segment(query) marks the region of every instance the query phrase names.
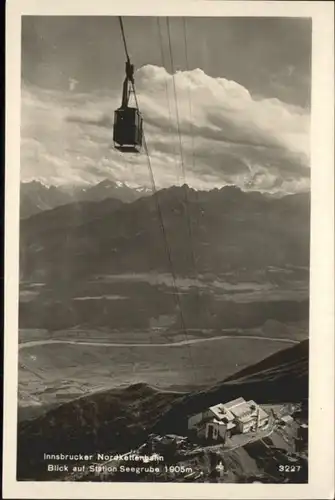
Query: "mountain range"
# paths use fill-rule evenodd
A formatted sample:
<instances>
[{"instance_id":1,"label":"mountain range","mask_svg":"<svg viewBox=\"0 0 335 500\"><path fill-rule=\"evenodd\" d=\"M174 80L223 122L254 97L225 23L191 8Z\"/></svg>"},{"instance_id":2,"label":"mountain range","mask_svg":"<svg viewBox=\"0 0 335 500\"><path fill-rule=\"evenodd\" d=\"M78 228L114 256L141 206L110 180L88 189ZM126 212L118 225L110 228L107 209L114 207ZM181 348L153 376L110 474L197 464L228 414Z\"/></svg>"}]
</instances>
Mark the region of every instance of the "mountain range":
<instances>
[{"instance_id":1,"label":"mountain range","mask_svg":"<svg viewBox=\"0 0 335 500\"><path fill-rule=\"evenodd\" d=\"M309 262L310 214L310 194L296 194L274 199L257 192L244 192L234 186L210 191L196 191L186 186L172 187L127 203L112 198L97 202L80 201L37 214L21 221L20 237L21 262L21 280L66 283L85 280L93 276L119 273L170 272L183 276L193 276L197 273L212 274L213 278L223 273L245 270L254 271L270 267L277 268L295 267L308 269Z\"/></svg>"},{"instance_id":2,"label":"mountain range","mask_svg":"<svg viewBox=\"0 0 335 500\"><path fill-rule=\"evenodd\" d=\"M122 182L105 179L97 184L88 187L64 186L47 186L38 181L22 182L20 192L20 218L27 218L40 212L52 209L58 206L68 204L73 202L90 201L94 202L112 198L126 202L131 202L142 196L151 195L151 189L143 187L133 188Z\"/></svg>"}]
</instances>

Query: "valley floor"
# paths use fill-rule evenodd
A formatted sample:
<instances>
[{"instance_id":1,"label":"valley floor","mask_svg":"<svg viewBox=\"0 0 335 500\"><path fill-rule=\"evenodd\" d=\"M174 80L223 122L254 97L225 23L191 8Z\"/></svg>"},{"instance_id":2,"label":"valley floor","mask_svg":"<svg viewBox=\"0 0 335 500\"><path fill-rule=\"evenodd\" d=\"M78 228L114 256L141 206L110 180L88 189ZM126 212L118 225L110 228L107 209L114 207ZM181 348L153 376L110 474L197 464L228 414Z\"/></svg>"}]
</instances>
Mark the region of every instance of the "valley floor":
<instances>
[{"instance_id":1,"label":"valley floor","mask_svg":"<svg viewBox=\"0 0 335 500\"><path fill-rule=\"evenodd\" d=\"M165 390L187 391L213 384L258 361L307 337L305 327L279 328L277 324L274 328L267 328L247 330L198 331L192 330L186 335L179 332L154 331L148 332L117 332L74 330L51 332L44 330L21 330L19 349L19 419L23 420L42 413L44 409L97 391L143 382Z\"/></svg>"}]
</instances>

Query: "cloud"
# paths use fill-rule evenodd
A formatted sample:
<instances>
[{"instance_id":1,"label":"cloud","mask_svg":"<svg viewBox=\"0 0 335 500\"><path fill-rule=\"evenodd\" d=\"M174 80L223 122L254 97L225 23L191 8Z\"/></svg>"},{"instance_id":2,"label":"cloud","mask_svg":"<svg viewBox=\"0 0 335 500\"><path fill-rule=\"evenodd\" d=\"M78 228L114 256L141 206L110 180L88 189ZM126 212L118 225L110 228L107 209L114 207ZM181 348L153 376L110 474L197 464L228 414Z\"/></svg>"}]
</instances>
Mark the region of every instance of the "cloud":
<instances>
[{"instance_id":1,"label":"cloud","mask_svg":"<svg viewBox=\"0 0 335 500\"><path fill-rule=\"evenodd\" d=\"M304 109L284 103L276 99L253 98L249 91L237 83L221 78L212 78L199 69L186 72L178 72L173 76L163 68L148 65L139 69L135 76L137 95L143 117L151 164L158 187L187 182L196 188L210 188L227 184L235 184L243 188L270 191L294 192L309 189L309 113ZM22 86L21 150L21 175L23 180L34 178L47 180L51 183L93 183L105 178L111 178L139 185L150 185L147 155L124 155L114 149L112 140L113 116L114 110L119 107L121 89L109 92L78 93L73 87L66 92L44 90L34 87Z\"/></svg>"}]
</instances>

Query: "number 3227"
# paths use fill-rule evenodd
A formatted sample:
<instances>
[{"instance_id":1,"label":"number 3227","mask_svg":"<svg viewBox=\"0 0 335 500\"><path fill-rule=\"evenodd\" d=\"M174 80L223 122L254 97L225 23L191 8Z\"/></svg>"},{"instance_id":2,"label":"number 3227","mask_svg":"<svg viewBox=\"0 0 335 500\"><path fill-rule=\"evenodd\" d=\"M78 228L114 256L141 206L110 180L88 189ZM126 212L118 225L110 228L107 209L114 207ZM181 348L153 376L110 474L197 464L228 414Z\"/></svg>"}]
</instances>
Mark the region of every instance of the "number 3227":
<instances>
[{"instance_id":1,"label":"number 3227","mask_svg":"<svg viewBox=\"0 0 335 500\"><path fill-rule=\"evenodd\" d=\"M301 470L301 465L279 465L279 472L297 472Z\"/></svg>"}]
</instances>

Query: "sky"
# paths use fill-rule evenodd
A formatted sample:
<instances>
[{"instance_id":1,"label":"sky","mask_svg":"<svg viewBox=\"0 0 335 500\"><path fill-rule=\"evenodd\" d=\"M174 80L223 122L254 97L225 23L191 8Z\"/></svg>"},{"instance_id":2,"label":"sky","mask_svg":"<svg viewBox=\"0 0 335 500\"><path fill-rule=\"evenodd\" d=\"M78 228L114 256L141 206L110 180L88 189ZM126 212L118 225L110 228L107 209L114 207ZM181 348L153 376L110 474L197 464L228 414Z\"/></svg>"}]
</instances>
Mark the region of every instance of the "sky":
<instances>
[{"instance_id":1,"label":"sky","mask_svg":"<svg viewBox=\"0 0 335 500\"><path fill-rule=\"evenodd\" d=\"M123 17L124 27L130 58L136 69L135 80L139 104L145 122L145 133L156 183L159 188L186 183L198 189L209 189L233 184L245 189L286 193L309 190L310 171L309 148L311 70L311 20L295 18L181 18ZM22 20L21 97L21 181L36 179L50 185L70 185L93 184L105 179L120 180L131 185L151 186L146 154L126 155L114 150L112 141L113 111L120 106L125 60L124 49L117 17L101 17L24 16Z\"/></svg>"}]
</instances>

